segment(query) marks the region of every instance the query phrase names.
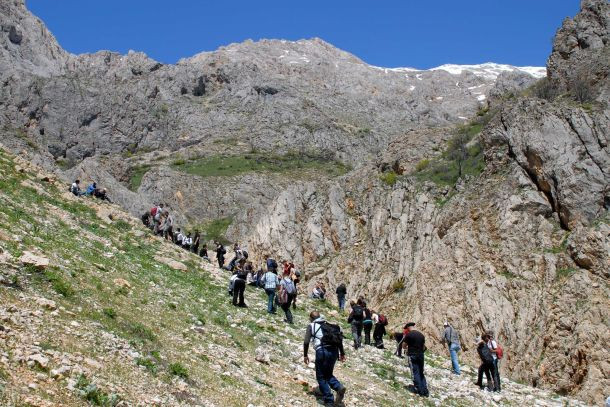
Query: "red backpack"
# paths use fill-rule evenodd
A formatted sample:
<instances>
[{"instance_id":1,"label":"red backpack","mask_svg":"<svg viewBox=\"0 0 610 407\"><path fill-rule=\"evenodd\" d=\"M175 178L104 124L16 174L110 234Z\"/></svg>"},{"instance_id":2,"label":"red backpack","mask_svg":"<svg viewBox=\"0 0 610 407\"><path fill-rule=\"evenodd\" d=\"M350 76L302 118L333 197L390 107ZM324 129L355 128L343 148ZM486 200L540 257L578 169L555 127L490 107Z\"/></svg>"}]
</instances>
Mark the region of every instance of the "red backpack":
<instances>
[{"instance_id":1,"label":"red backpack","mask_svg":"<svg viewBox=\"0 0 610 407\"><path fill-rule=\"evenodd\" d=\"M502 359L503 357L503 349L501 345L497 344L496 351L496 355L498 359Z\"/></svg>"},{"instance_id":2,"label":"red backpack","mask_svg":"<svg viewBox=\"0 0 610 407\"><path fill-rule=\"evenodd\" d=\"M386 326L388 323L388 321L385 315L381 314L378 317L378 323L384 326Z\"/></svg>"},{"instance_id":3,"label":"red backpack","mask_svg":"<svg viewBox=\"0 0 610 407\"><path fill-rule=\"evenodd\" d=\"M157 207L156 206L152 208L151 208L150 212L151 216L155 217L153 216L155 216L157 211Z\"/></svg>"}]
</instances>

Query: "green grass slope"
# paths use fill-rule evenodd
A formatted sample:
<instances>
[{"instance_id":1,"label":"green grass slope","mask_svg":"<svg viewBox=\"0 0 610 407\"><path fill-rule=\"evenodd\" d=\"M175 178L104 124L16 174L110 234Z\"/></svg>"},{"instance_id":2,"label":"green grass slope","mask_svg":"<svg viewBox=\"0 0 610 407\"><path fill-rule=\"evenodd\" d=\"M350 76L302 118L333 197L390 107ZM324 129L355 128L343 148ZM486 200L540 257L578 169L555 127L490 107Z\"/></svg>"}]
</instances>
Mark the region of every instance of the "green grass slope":
<instances>
[{"instance_id":1,"label":"green grass slope","mask_svg":"<svg viewBox=\"0 0 610 407\"><path fill-rule=\"evenodd\" d=\"M160 405L245 406L307 406L317 404L311 390L315 383L314 370L302 364L302 338L310 309L319 309L333 320L345 320L329 303L300 298L294 326L283 324L281 315L269 316L264 312L266 300L263 292L247 287L247 310L233 307L226 292L228 275L195 256L153 236L119 208L84 197L76 198L67 192L67 187L20 159L0 150L0 406ZM410 382L407 366L390 352L369 348L358 351L348 350L348 361L337 368L337 375L348 387L347 406L437 405L531 405L531 400L545 400L546 405L562 405L567 400L542 391L508 382L501 396L481 392L472 385L474 370L466 366L462 378L451 377L447 358L427 355L431 399L421 399L410 394L405 386ZM19 261L26 251L48 259L48 266L39 268Z\"/></svg>"}]
</instances>

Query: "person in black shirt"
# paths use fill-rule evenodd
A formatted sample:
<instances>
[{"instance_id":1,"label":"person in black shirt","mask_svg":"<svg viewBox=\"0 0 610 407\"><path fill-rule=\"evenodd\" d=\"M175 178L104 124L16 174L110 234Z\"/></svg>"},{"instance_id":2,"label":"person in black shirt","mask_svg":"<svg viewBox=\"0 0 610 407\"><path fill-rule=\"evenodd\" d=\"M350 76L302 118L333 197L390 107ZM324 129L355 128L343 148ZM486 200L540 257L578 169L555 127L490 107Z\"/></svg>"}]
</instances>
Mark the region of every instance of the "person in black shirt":
<instances>
[{"instance_id":1,"label":"person in black shirt","mask_svg":"<svg viewBox=\"0 0 610 407\"><path fill-rule=\"evenodd\" d=\"M346 389L333 374L334 367L337 360L345 362L345 354L342 339L337 346L333 346L326 343L324 337L322 325L327 323L317 310L310 313L310 322L305 333L303 350L304 352L304 363L309 364L308 353L310 342L312 342L316 354L315 363L316 378L318 382L320 391L323 395L325 406L329 406L341 405L345 395ZM337 392L336 404L332 393L331 388Z\"/></svg>"},{"instance_id":2,"label":"person in black shirt","mask_svg":"<svg viewBox=\"0 0 610 407\"><path fill-rule=\"evenodd\" d=\"M339 308L343 311L345 308L345 302L347 291L346 287L344 283L341 283L336 289L336 291L338 303Z\"/></svg>"},{"instance_id":3,"label":"person in black shirt","mask_svg":"<svg viewBox=\"0 0 610 407\"><path fill-rule=\"evenodd\" d=\"M219 242L215 242L216 244L216 251L218 263L219 267L222 268L224 267L224 260L225 262L224 256L226 252L226 250L223 245L222 246Z\"/></svg>"},{"instance_id":4,"label":"person in black shirt","mask_svg":"<svg viewBox=\"0 0 610 407\"><path fill-rule=\"evenodd\" d=\"M249 273L245 269L244 264L240 263L238 266L236 271L237 277L234 283L233 290L233 299L232 304L236 306L243 307L247 307L244 301L244 294L246 286L247 274Z\"/></svg>"},{"instance_id":5,"label":"person in black shirt","mask_svg":"<svg viewBox=\"0 0 610 407\"><path fill-rule=\"evenodd\" d=\"M406 324L406 330L407 332L404 338L404 341L407 345L407 353L412 371L413 380L416 393L424 397L428 397L429 395L426 379L424 373L424 353L426 349L425 344L425 336L420 332L414 329L415 323L411 322Z\"/></svg>"}]
</instances>

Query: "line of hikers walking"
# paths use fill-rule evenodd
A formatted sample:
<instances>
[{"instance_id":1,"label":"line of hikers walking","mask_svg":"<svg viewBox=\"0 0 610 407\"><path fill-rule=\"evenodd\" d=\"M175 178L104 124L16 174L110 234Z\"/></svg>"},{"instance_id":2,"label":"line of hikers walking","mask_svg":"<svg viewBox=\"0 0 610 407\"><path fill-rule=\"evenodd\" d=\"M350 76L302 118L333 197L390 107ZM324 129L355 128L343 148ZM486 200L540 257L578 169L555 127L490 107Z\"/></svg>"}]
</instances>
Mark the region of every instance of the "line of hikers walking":
<instances>
[{"instance_id":1,"label":"line of hikers walking","mask_svg":"<svg viewBox=\"0 0 610 407\"><path fill-rule=\"evenodd\" d=\"M232 272L228 290L233 306L247 307L243 296L248 285L265 290L267 297L266 313L275 314L279 305L285 315L284 322L294 324L291 308L296 309L298 286L301 275L292 262L284 260L280 264L268 255L264 255L264 265L256 269L249 259L249 253L236 242L233 246L233 258L225 265L227 250L221 242L214 241L216 257L218 268ZM312 311L304 339L304 362L309 365L308 350L311 342L315 351L315 366L316 378L325 406L341 405L347 389L333 374L337 360L344 361L343 333L338 325L330 323L317 311ZM426 345L424 334L415 328L415 322L407 322L402 331L389 334L397 343L395 355L402 359L405 351L413 382L409 390L423 397L428 397L429 392L424 370ZM369 308L364 298L351 301L347 321L350 325L355 350L361 349L366 344L384 350L383 338L387 333L388 320L385 315ZM175 243L209 261L207 244L201 242L202 238L199 232L183 233L179 227L174 230L173 218L163 204L159 204L143 215L142 220L155 234ZM487 331L476 341L478 354L481 360L476 385L489 391L500 391L499 362L503 355L502 349L495 340L492 331ZM446 321L441 337L450 354L453 374L461 375L458 352L462 349L459 332ZM335 290L339 309L345 312L347 293L346 284L340 283ZM310 295L311 299L326 300L327 291L323 282L317 281ZM483 374L487 381L485 388L482 384ZM371 331L373 340L371 344Z\"/></svg>"}]
</instances>

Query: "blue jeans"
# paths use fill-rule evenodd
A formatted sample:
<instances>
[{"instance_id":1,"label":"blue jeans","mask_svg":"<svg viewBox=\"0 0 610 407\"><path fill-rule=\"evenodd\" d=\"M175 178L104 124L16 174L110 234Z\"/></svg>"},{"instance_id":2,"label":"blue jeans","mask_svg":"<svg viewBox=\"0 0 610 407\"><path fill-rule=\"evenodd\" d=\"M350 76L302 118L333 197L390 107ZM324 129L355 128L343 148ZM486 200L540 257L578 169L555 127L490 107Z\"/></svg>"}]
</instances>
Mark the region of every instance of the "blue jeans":
<instances>
[{"instance_id":1,"label":"blue jeans","mask_svg":"<svg viewBox=\"0 0 610 407\"><path fill-rule=\"evenodd\" d=\"M275 311L274 307L275 289L265 289L265 291L268 296L268 301L267 312L270 313L274 313Z\"/></svg>"},{"instance_id":2,"label":"blue jeans","mask_svg":"<svg viewBox=\"0 0 610 407\"><path fill-rule=\"evenodd\" d=\"M341 383L333 375L334 366L338 358L338 352L336 349L332 350L328 348L319 347L316 351L315 368L317 381L325 403L334 403L334 398L330 388L336 391L342 388Z\"/></svg>"},{"instance_id":3,"label":"blue jeans","mask_svg":"<svg viewBox=\"0 0 610 407\"><path fill-rule=\"evenodd\" d=\"M453 371L456 375L460 375L461 372L458 360L458 353L461 349L459 345L452 342L449 346L449 350L451 358Z\"/></svg>"},{"instance_id":4,"label":"blue jeans","mask_svg":"<svg viewBox=\"0 0 610 407\"><path fill-rule=\"evenodd\" d=\"M426 379L424 373L424 357L423 353L418 355L409 355L410 364L411 366L414 385L419 395L427 397L429 394Z\"/></svg>"},{"instance_id":5,"label":"blue jeans","mask_svg":"<svg viewBox=\"0 0 610 407\"><path fill-rule=\"evenodd\" d=\"M344 310L345 308L345 302L346 304L345 296L343 295L338 295L337 297L338 301L338 305L341 310Z\"/></svg>"}]
</instances>

